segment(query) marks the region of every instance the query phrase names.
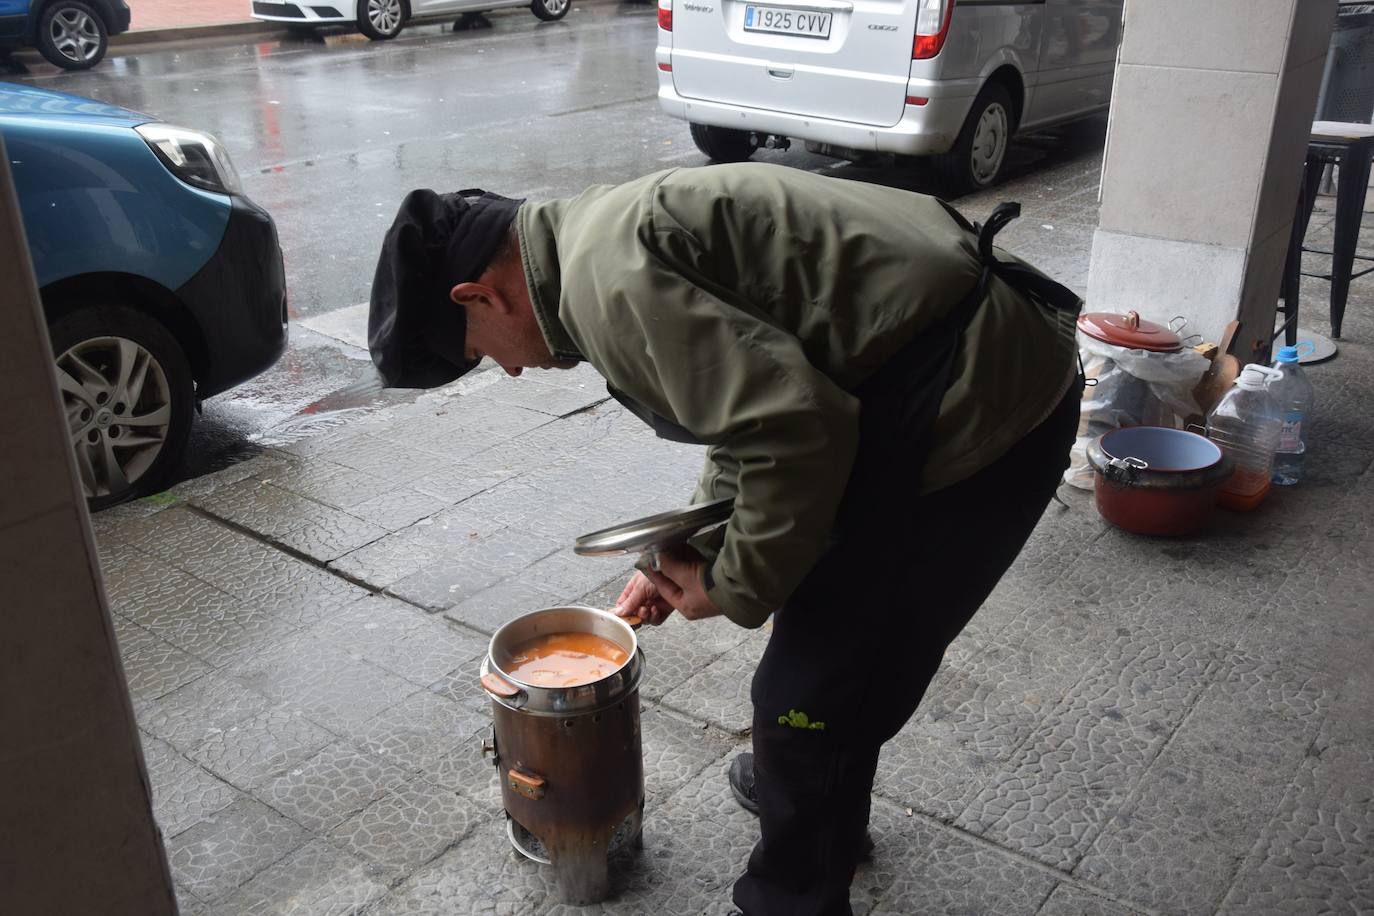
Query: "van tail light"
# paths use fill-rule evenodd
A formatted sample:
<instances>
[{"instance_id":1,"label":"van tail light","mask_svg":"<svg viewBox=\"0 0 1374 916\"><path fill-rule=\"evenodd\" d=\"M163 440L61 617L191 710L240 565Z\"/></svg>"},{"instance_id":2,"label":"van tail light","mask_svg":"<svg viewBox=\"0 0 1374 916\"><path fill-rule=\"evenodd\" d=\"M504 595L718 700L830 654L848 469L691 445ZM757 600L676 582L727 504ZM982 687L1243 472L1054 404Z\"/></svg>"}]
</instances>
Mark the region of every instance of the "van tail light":
<instances>
[{"instance_id":1,"label":"van tail light","mask_svg":"<svg viewBox=\"0 0 1374 916\"><path fill-rule=\"evenodd\" d=\"M659 28L665 31L672 31L673 26L672 21L672 0L660 0L658 11L658 24Z\"/></svg>"},{"instance_id":2,"label":"van tail light","mask_svg":"<svg viewBox=\"0 0 1374 916\"><path fill-rule=\"evenodd\" d=\"M948 35L955 0L918 0L918 4L912 59L928 59L936 57L940 52Z\"/></svg>"}]
</instances>

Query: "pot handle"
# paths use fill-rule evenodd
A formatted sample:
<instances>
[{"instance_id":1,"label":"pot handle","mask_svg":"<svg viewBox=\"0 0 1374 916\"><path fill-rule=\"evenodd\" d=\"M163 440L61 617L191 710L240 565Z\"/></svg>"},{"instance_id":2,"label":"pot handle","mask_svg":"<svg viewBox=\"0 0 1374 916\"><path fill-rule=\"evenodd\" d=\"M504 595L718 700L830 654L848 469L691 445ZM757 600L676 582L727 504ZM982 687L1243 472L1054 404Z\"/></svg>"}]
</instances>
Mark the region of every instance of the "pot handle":
<instances>
[{"instance_id":1,"label":"pot handle","mask_svg":"<svg viewBox=\"0 0 1374 916\"><path fill-rule=\"evenodd\" d=\"M606 613L616 618L634 630L640 629L643 624L642 618L637 615L628 615L622 616L615 613L615 606L606 609Z\"/></svg>"},{"instance_id":2,"label":"pot handle","mask_svg":"<svg viewBox=\"0 0 1374 916\"><path fill-rule=\"evenodd\" d=\"M480 676L480 684L487 693L499 701L503 701L510 705L521 706L526 698L525 691L493 672L489 671Z\"/></svg>"},{"instance_id":3,"label":"pot handle","mask_svg":"<svg viewBox=\"0 0 1374 916\"><path fill-rule=\"evenodd\" d=\"M1120 485L1127 485L1134 481L1140 471L1149 469L1149 464L1145 460L1132 456L1121 458L1113 458L1108 461L1104 474L1108 481Z\"/></svg>"}]
</instances>

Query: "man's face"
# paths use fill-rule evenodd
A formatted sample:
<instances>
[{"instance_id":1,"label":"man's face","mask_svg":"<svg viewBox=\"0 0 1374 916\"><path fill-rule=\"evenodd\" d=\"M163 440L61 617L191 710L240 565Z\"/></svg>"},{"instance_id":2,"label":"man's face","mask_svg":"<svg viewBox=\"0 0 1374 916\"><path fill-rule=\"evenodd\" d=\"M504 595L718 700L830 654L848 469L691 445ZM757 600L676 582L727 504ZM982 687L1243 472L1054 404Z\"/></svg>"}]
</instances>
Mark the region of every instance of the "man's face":
<instances>
[{"instance_id":1,"label":"man's face","mask_svg":"<svg viewBox=\"0 0 1374 916\"><path fill-rule=\"evenodd\" d=\"M476 282L459 284L451 290L451 299L466 309L466 351L470 360L488 356L512 376L519 376L525 368L569 369L577 364L554 359L538 325L519 264L513 276L506 276L510 271L495 269L487 271Z\"/></svg>"},{"instance_id":2,"label":"man's face","mask_svg":"<svg viewBox=\"0 0 1374 916\"><path fill-rule=\"evenodd\" d=\"M480 308L475 309L470 305L467 310L466 348L468 357L474 359L489 357L498 364L511 376L519 376L525 368L571 368L573 364L566 364L554 359L531 313L527 321L518 313L496 313Z\"/></svg>"}]
</instances>

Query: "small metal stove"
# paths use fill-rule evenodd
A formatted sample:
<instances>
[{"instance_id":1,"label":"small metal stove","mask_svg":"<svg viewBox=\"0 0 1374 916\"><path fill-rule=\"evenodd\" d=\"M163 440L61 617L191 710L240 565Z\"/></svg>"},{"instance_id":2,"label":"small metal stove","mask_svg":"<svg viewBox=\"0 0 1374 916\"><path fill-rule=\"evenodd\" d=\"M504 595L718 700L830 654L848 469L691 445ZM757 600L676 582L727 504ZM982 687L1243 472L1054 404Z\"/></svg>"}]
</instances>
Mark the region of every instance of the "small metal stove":
<instances>
[{"instance_id":1,"label":"small metal stove","mask_svg":"<svg viewBox=\"0 0 1374 916\"><path fill-rule=\"evenodd\" d=\"M483 749L495 753L511 842L520 853L553 867L564 903L584 905L604 900L608 891L608 855L623 846L640 846L644 795L644 784L638 688L646 666L633 629L615 616L589 607L560 607L535 611L512 620L495 633L481 668L481 684L493 700L493 741ZM545 688L524 684L506 674L512 647L544 634L588 631L618 643L630 657L614 674L590 684L569 688Z\"/></svg>"},{"instance_id":2,"label":"small metal stove","mask_svg":"<svg viewBox=\"0 0 1374 916\"><path fill-rule=\"evenodd\" d=\"M522 855L553 867L564 902L583 905L604 900L608 891L608 856L623 846L641 846L644 782L638 689L646 668L635 631L624 619L594 608L573 606L538 610L510 621L495 633L481 668L481 684L493 700L493 740L483 748L495 754L511 843ZM584 686L554 689L525 684L508 675L512 648L542 635L585 631L613 640L627 652L629 658L614 674ZM690 537L729 520L734 500L722 499L635 520L577 538L573 551L584 556L618 556L635 553L656 567L658 553L686 543Z\"/></svg>"}]
</instances>

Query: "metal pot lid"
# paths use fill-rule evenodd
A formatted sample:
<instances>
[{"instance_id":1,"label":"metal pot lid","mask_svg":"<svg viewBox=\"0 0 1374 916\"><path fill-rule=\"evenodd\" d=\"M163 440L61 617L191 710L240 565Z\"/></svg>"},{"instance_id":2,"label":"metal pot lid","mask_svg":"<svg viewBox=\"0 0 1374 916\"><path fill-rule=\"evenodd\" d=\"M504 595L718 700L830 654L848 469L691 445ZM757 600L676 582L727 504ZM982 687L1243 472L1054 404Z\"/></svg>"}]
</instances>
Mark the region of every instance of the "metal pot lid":
<instances>
[{"instance_id":1,"label":"metal pot lid","mask_svg":"<svg viewBox=\"0 0 1374 916\"><path fill-rule=\"evenodd\" d=\"M618 556L634 553L654 553L684 544L692 537L728 520L733 510L734 498L724 498L626 522L578 537L574 545L574 553L584 556Z\"/></svg>"},{"instance_id":2,"label":"metal pot lid","mask_svg":"<svg viewBox=\"0 0 1374 916\"><path fill-rule=\"evenodd\" d=\"M1176 352L1182 350L1182 339L1172 328L1140 318L1138 312L1130 311L1124 314L1102 312L1086 313L1080 316L1077 322L1079 330L1093 338L1119 347L1159 352Z\"/></svg>"}]
</instances>

